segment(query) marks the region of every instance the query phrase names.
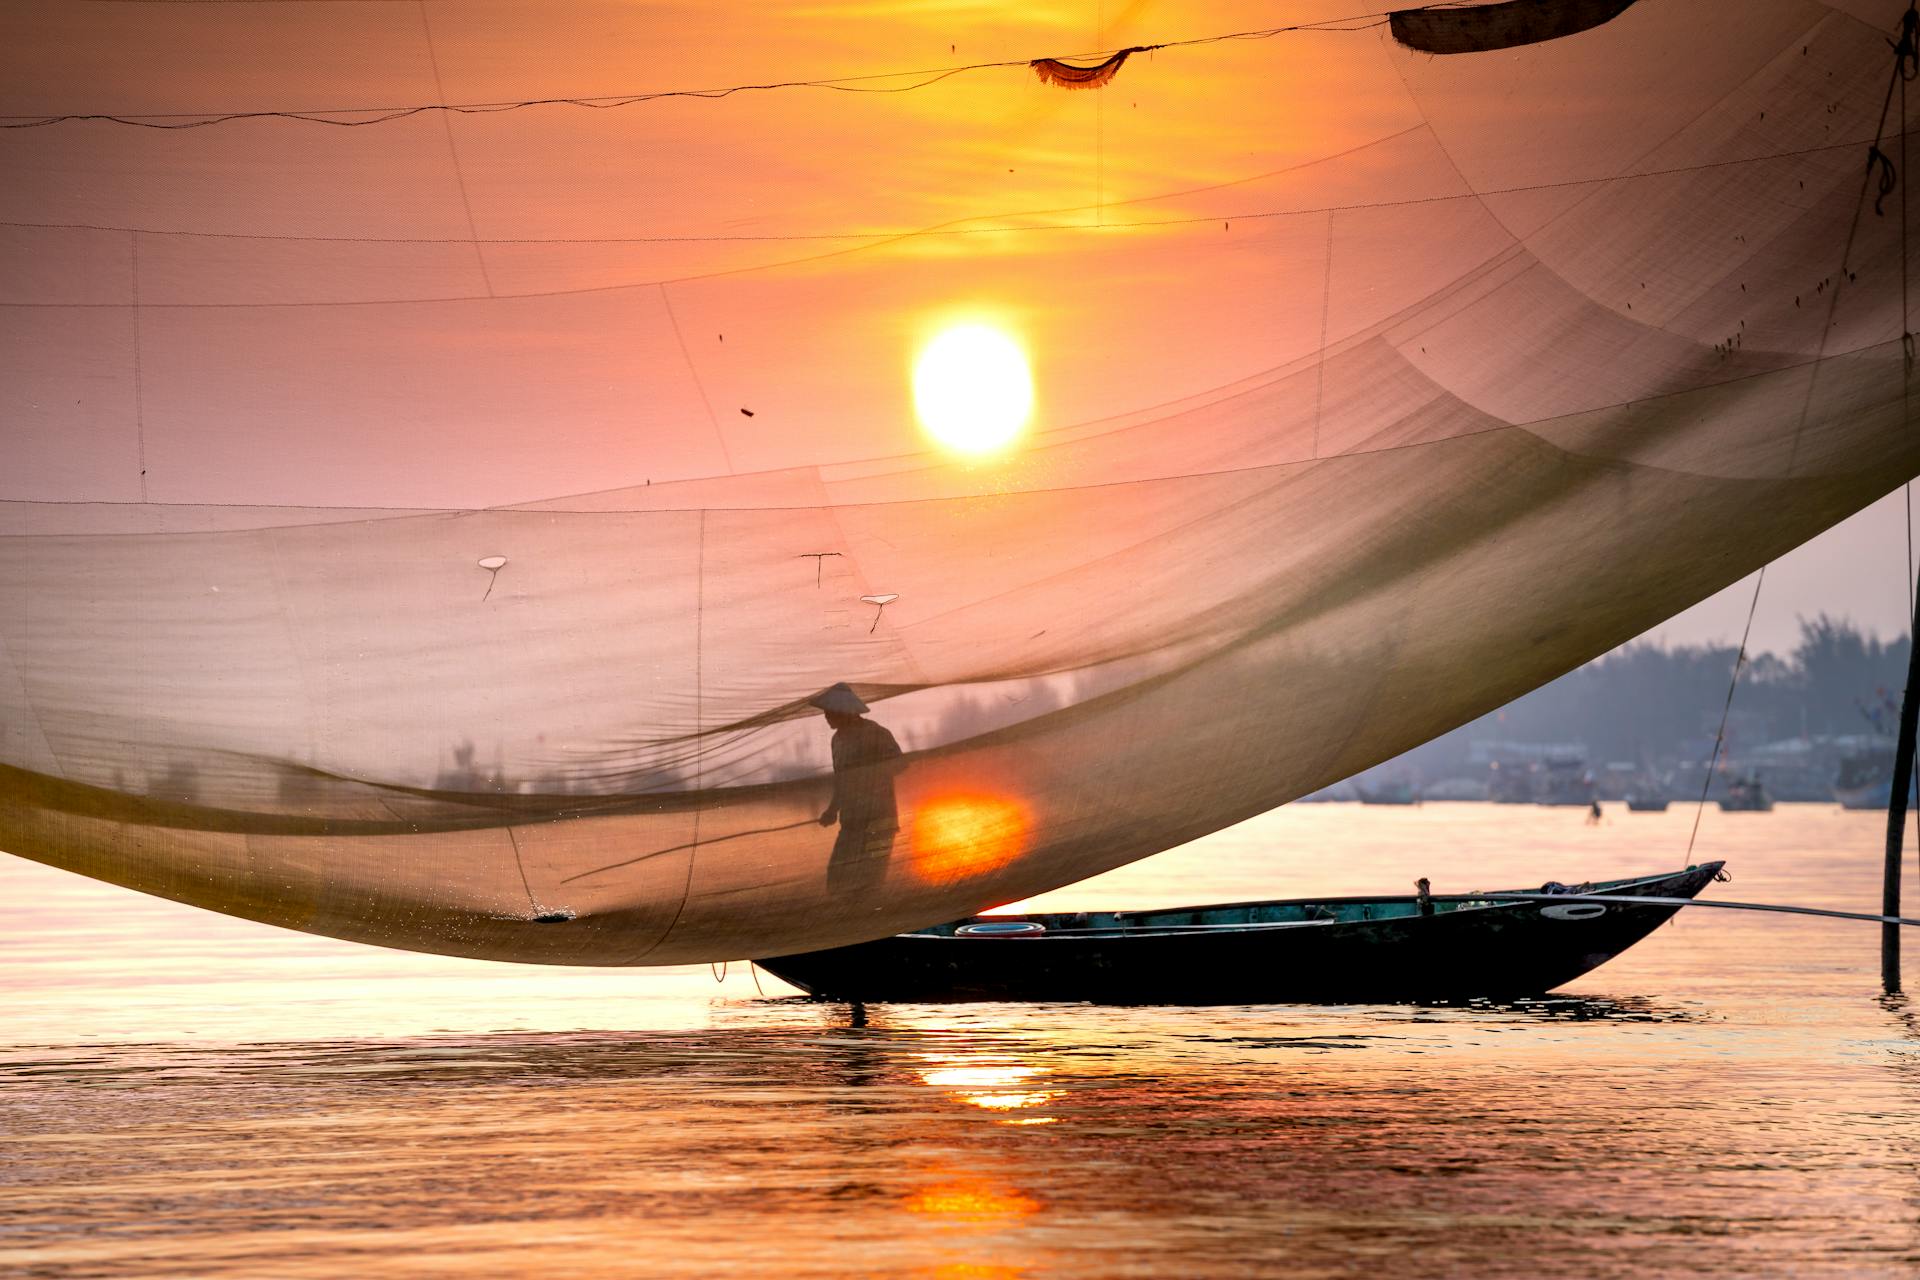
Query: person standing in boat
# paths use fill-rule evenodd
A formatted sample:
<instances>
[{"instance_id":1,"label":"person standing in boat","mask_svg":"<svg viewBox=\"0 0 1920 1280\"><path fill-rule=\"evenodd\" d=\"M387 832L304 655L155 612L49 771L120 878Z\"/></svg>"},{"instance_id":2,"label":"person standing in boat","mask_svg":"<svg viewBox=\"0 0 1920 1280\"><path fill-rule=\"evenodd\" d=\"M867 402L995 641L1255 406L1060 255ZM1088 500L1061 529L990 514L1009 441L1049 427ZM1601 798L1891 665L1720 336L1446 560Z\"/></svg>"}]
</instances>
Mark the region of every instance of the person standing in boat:
<instances>
[{"instance_id":1,"label":"person standing in boat","mask_svg":"<svg viewBox=\"0 0 1920 1280\"><path fill-rule=\"evenodd\" d=\"M865 878L876 878L883 871L899 826L893 779L905 767L903 753L893 735L884 727L864 717L870 708L842 681L809 699L809 704L820 709L834 732L831 745L833 787L828 806L818 819L822 826L840 826L828 866L829 887L845 888Z\"/></svg>"}]
</instances>

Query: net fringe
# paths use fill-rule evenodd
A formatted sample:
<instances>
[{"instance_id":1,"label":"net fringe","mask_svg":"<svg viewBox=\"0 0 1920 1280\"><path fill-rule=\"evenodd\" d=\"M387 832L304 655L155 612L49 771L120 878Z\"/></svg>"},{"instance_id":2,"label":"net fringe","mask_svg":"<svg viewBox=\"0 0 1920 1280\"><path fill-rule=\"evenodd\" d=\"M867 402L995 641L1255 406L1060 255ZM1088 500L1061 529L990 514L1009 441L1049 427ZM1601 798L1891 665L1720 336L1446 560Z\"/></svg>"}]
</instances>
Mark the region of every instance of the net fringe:
<instances>
[{"instance_id":1,"label":"net fringe","mask_svg":"<svg viewBox=\"0 0 1920 1280\"><path fill-rule=\"evenodd\" d=\"M1149 51L1149 46L1136 46L1121 50L1095 66L1079 66L1050 58L1035 59L1029 64L1043 83L1057 85L1066 89L1097 89L1109 83L1132 54Z\"/></svg>"}]
</instances>

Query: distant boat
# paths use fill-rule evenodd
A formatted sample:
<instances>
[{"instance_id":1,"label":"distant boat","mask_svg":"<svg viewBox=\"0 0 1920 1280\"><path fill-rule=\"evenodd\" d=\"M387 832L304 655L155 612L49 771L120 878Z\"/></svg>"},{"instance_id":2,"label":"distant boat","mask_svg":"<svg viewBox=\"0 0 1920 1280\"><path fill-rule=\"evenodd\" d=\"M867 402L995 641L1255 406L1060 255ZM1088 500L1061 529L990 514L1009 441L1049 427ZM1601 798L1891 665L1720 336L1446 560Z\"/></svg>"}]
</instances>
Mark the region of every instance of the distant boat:
<instances>
[{"instance_id":1,"label":"distant boat","mask_svg":"<svg viewBox=\"0 0 1920 1280\"><path fill-rule=\"evenodd\" d=\"M1420 797L1422 803L1437 801L1461 801L1480 802L1489 799L1489 788L1485 782L1474 778L1456 777L1421 784Z\"/></svg>"},{"instance_id":2,"label":"distant boat","mask_svg":"<svg viewBox=\"0 0 1920 1280\"><path fill-rule=\"evenodd\" d=\"M1749 776L1729 783L1724 794L1718 802L1722 811L1739 812L1768 812L1773 808L1773 801L1757 774Z\"/></svg>"},{"instance_id":3,"label":"distant boat","mask_svg":"<svg viewBox=\"0 0 1920 1280\"><path fill-rule=\"evenodd\" d=\"M1504 767L1497 761L1490 764L1488 782L1488 797L1493 803L1508 804L1526 804L1534 802L1534 791L1531 771L1524 766L1509 765Z\"/></svg>"},{"instance_id":4,"label":"distant boat","mask_svg":"<svg viewBox=\"0 0 1920 1280\"><path fill-rule=\"evenodd\" d=\"M1541 805L1589 807L1596 797L1593 778L1584 759L1573 757L1557 757L1546 760L1539 776L1537 799Z\"/></svg>"},{"instance_id":5,"label":"distant boat","mask_svg":"<svg viewBox=\"0 0 1920 1280\"><path fill-rule=\"evenodd\" d=\"M1894 750L1890 747L1880 747L1842 757L1839 773L1833 785L1833 794L1843 808L1854 810L1885 810L1890 806L1893 792ZM1920 793L1920 779L1916 779L1915 793Z\"/></svg>"},{"instance_id":6,"label":"distant boat","mask_svg":"<svg viewBox=\"0 0 1920 1280\"><path fill-rule=\"evenodd\" d=\"M1663 812L1668 809L1671 796L1670 779L1658 772L1643 760L1639 765L1626 767L1617 774L1621 787L1621 796L1630 812Z\"/></svg>"},{"instance_id":7,"label":"distant boat","mask_svg":"<svg viewBox=\"0 0 1920 1280\"><path fill-rule=\"evenodd\" d=\"M1497 901L1499 893L1487 893L1485 901L1441 902L1412 897L1304 899L1129 912L1056 913L977 917L856 945L758 960L759 966L814 996L860 1002L1083 1001L1106 1004L1247 1004L1293 1002L1434 1001L1535 996L1578 978L1634 944L1675 913L1677 906ZM1716 860L1670 874L1582 885L1581 893L1692 899L1724 865Z\"/></svg>"},{"instance_id":8,"label":"distant boat","mask_svg":"<svg viewBox=\"0 0 1920 1280\"><path fill-rule=\"evenodd\" d=\"M1528 803L1544 805L1588 807L1598 798L1592 775L1583 756L1557 754L1524 763L1492 764L1489 771L1489 798L1496 803Z\"/></svg>"},{"instance_id":9,"label":"distant boat","mask_svg":"<svg viewBox=\"0 0 1920 1280\"><path fill-rule=\"evenodd\" d=\"M1370 788L1355 782L1354 789L1363 804L1374 805L1418 805L1421 801L1420 791L1409 781L1397 781Z\"/></svg>"}]
</instances>

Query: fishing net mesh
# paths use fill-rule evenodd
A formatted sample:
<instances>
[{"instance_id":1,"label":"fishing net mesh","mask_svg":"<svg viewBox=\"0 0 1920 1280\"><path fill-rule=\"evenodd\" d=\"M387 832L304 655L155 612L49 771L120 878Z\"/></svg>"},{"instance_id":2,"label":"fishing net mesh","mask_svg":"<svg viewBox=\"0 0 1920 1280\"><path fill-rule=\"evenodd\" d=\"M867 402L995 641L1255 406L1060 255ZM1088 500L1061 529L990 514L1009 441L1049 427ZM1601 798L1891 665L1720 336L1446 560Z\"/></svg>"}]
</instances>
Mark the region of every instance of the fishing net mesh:
<instances>
[{"instance_id":1,"label":"fishing net mesh","mask_svg":"<svg viewBox=\"0 0 1920 1280\"><path fill-rule=\"evenodd\" d=\"M914 928L1101 872L1309 793L1500 705L1726 585L1920 472L1908 359L1902 192L1880 197L1868 145L1901 164L1902 95L1888 90L1901 5L1752 4L1737 24L1708 24L1683 0L1646 0L1593 30L1503 53L1434 58L1398 47L1378 24L1135 55L1099 93L1058 94L1025 68L1059 34L1010 21L985 33L1010 64L888 96L799 89L628 105L425 113L350 129L273 116L168 130L85 120L1 132L0 222L6 462L0 476L0 849L265 922L392 946L548 963L636 964L769 955ZM105 28L57 8L14 11L4 112L216 113L237 106L522 101L567 84L627 87L666 18L594 5L537 20L520 11L301 4L127 7ZM1031 432L1006 454L967 462L928 445L905 391L916 330L956 307L994 313L1026 336L1041 399ZM895 782L901 829L830 874L829 731L807 698L846 680L908 753ZM685 82L729 85L820 62L824 27L802 39L729 42L680 28ZM872 65L924 65L932 19L897 17L862 35Z\"/></svg>"}]
</instances>

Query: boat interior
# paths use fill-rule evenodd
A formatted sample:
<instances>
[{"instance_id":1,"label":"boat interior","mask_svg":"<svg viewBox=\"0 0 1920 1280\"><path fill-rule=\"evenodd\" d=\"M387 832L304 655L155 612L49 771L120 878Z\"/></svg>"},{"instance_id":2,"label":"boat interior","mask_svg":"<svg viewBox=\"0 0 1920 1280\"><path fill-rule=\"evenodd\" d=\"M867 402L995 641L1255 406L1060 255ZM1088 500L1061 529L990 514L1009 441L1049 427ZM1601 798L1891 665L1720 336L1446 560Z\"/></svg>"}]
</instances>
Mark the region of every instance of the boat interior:
<instances>
[{"instance_id":1,"label":"boat interior","mask_svg":"<svg viewBox=\"0 0 1920 1280\"><path fill-rule=\"evenodd\" d=\"M1417 895L1386 897L1345 897L1253 902L1135 911L1096 911L983 915L919 930L909 936L1007 937L1065 933L1092 933L1242 926L1295 926L1406 918L1423 914L1423 903ZM1550 892L1612 893L1668 879L1699 869L1690 865L1685 871L1584 883L1576 887L1550 885L1510 891L1485 891L1485 898L1433 899L1427 905L1434 914L1498 905L1502 894Z\"/></svg>"}]
</instances>

